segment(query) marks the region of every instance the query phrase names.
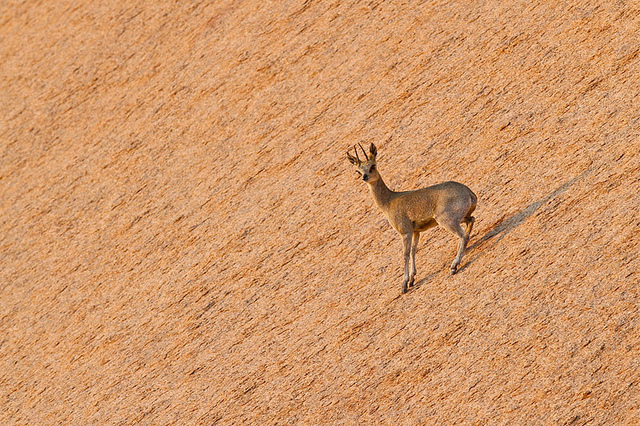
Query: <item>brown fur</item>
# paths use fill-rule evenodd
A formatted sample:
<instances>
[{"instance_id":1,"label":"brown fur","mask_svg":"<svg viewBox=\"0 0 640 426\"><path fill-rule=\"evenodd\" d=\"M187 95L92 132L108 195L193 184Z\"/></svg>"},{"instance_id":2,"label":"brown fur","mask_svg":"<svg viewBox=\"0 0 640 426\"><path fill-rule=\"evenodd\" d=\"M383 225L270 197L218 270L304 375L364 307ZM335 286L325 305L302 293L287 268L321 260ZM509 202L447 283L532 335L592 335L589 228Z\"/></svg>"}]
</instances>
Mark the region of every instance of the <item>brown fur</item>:
<instances>
[{"instance_id":1,"label":"brown fur","mask_svg":"<svg viewBox=\"0 0 640 426\"><path fill-rule=\"evenodd\" d=\"M356 147L356 157L347 152L348 160L356 166L363 179L368 185L375 202L385 215L394 229L402 235L405 267L402 292L406 293L409 286L413 285L416 273L415 258L415 253L421 232L438 225L448 230L459 238L458 250L457 255L451 266L451 274L455 274L463 256L475 219L471 214L476 209L477 197L469 188L462 184L450 181L411 191L396 192L389 189L380 175L376 165L377 150L374 144L370 144L369 156L360 145L366 160L360 160ZM466 230L462 230L461 223L466 223ZM409 270L410 261L413 269Z\"/></svg>"}]
</instances>

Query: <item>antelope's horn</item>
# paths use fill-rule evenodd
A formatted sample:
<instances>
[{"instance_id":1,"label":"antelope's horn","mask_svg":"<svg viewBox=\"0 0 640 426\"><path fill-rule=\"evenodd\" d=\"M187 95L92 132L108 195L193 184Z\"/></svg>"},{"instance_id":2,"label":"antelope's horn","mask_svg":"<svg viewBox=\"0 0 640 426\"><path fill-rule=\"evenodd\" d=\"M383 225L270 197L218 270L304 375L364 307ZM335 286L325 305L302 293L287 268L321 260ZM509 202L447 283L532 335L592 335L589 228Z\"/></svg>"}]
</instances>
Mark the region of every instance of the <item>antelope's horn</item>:
<instances>
[{"instance_id":1,"label":"antelope's horn","mask_svg":"<svg viewBox=\"0 0 640 426\"><path fill-rule=\"evenodd\" d=\"M358 143L358 144L363 152L367 161L369 160L369 158L366 153L366 152L363 147L362 147L360 143Z\"/></svg>"},{"instance_id":2,"label":"antelope's horn","mask_svg":"<svg viewBox=\"0 0 640 426\"><path fill-rule=\"evenodd\" d=\"M354 151L356 155L356 157L355 157L359 163L361 163L361 159L360 161L358 153L357 151L357 149L354 144Z\"/></svg>"}]
</instances>

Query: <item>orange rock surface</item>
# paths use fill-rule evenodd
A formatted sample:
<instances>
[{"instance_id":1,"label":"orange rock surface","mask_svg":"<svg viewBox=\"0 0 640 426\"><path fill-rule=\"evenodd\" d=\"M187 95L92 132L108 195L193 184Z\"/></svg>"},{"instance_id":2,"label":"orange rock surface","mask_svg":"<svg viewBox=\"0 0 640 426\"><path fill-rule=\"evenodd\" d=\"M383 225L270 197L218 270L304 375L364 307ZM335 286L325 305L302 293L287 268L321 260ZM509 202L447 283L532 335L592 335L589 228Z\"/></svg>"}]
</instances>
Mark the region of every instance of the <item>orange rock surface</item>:
<instances>
[{"instance_id":1,"label":"orange rock surface","mask_svg":"<svg viewBox=\"0 0 640 426\"><path fill-rule=\"evenodd\" d=\"M640 6L632 1L503 2L425 1L221 1L207 2L4 2L0 11L0 424L640 424ZM346 159L345 151L357 143L376 142L380 170L390 188L404 191L452 179L468 185L479 197L474 231L459 273L450 277L447 269L455 254L456 240L440 227L423 233L417 256L417 287L400 296L402 273L401 243Z\"/></svg>"}]
</instances>

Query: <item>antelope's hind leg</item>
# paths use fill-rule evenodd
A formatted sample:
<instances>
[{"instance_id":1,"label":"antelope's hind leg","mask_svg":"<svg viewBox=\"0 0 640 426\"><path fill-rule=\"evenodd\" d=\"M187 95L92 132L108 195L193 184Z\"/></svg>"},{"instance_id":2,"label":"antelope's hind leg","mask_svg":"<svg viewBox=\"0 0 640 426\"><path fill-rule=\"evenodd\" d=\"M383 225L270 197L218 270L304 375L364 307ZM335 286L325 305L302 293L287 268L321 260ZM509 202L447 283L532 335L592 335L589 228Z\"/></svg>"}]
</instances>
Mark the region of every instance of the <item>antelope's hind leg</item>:
<instances>
[{"instance_id":1,"label":"antelope's hind leg","mask_svg":"<svg viewBox=\"0 0 640 426\"><path fill-rule=\"evenodd\" d=\"M467 225L466 232L468 235L470 237L473 226L475 222L475 217L471 216L469 216L465 218L464 221L466 224Z\"/></svg>"},{"instance_id":2,"label":"antelope's hind leg","mask_svg":"<svg viewBox=\"0 0 640 426\"><path fill-rule=\"evenodd\" d=\"M451 275L455 274L463 256L469 239L469 234L464 231L460 225L460 224L454 221L446 221L440 225L455 235L459 237L458 247L458 251L456 256L454 260L451 265ZM467 229L471 228L473 224L471 221L471 225L467 224Z\"/></svg>"}]
</instances>

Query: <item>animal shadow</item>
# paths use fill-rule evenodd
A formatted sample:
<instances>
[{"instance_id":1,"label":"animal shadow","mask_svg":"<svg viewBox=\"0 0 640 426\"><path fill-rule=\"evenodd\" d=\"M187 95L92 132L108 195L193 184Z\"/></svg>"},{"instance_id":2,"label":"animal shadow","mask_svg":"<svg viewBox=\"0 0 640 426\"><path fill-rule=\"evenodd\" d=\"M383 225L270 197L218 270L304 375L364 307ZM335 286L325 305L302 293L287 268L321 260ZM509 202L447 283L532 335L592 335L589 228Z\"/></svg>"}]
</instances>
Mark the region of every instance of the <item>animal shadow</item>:
<instances>
[{"instance_id":1,"label":"animal shadow","mask_svg":"<svg viewBox=\"0 0 640 426\"><path fill-rule=\"evenodd\" d=\"M548 195L533 203L514 215L500 221L482 237L466 249L469 251L475 251L479 250L477 254L463 265L458 271L459 274L466 269L488 250L494 247L507 235L531 216L543 205L566 191L578 181L585 177L592 169L588 169L577 176L564 183Z\"/></svg>"}]
</instances>

